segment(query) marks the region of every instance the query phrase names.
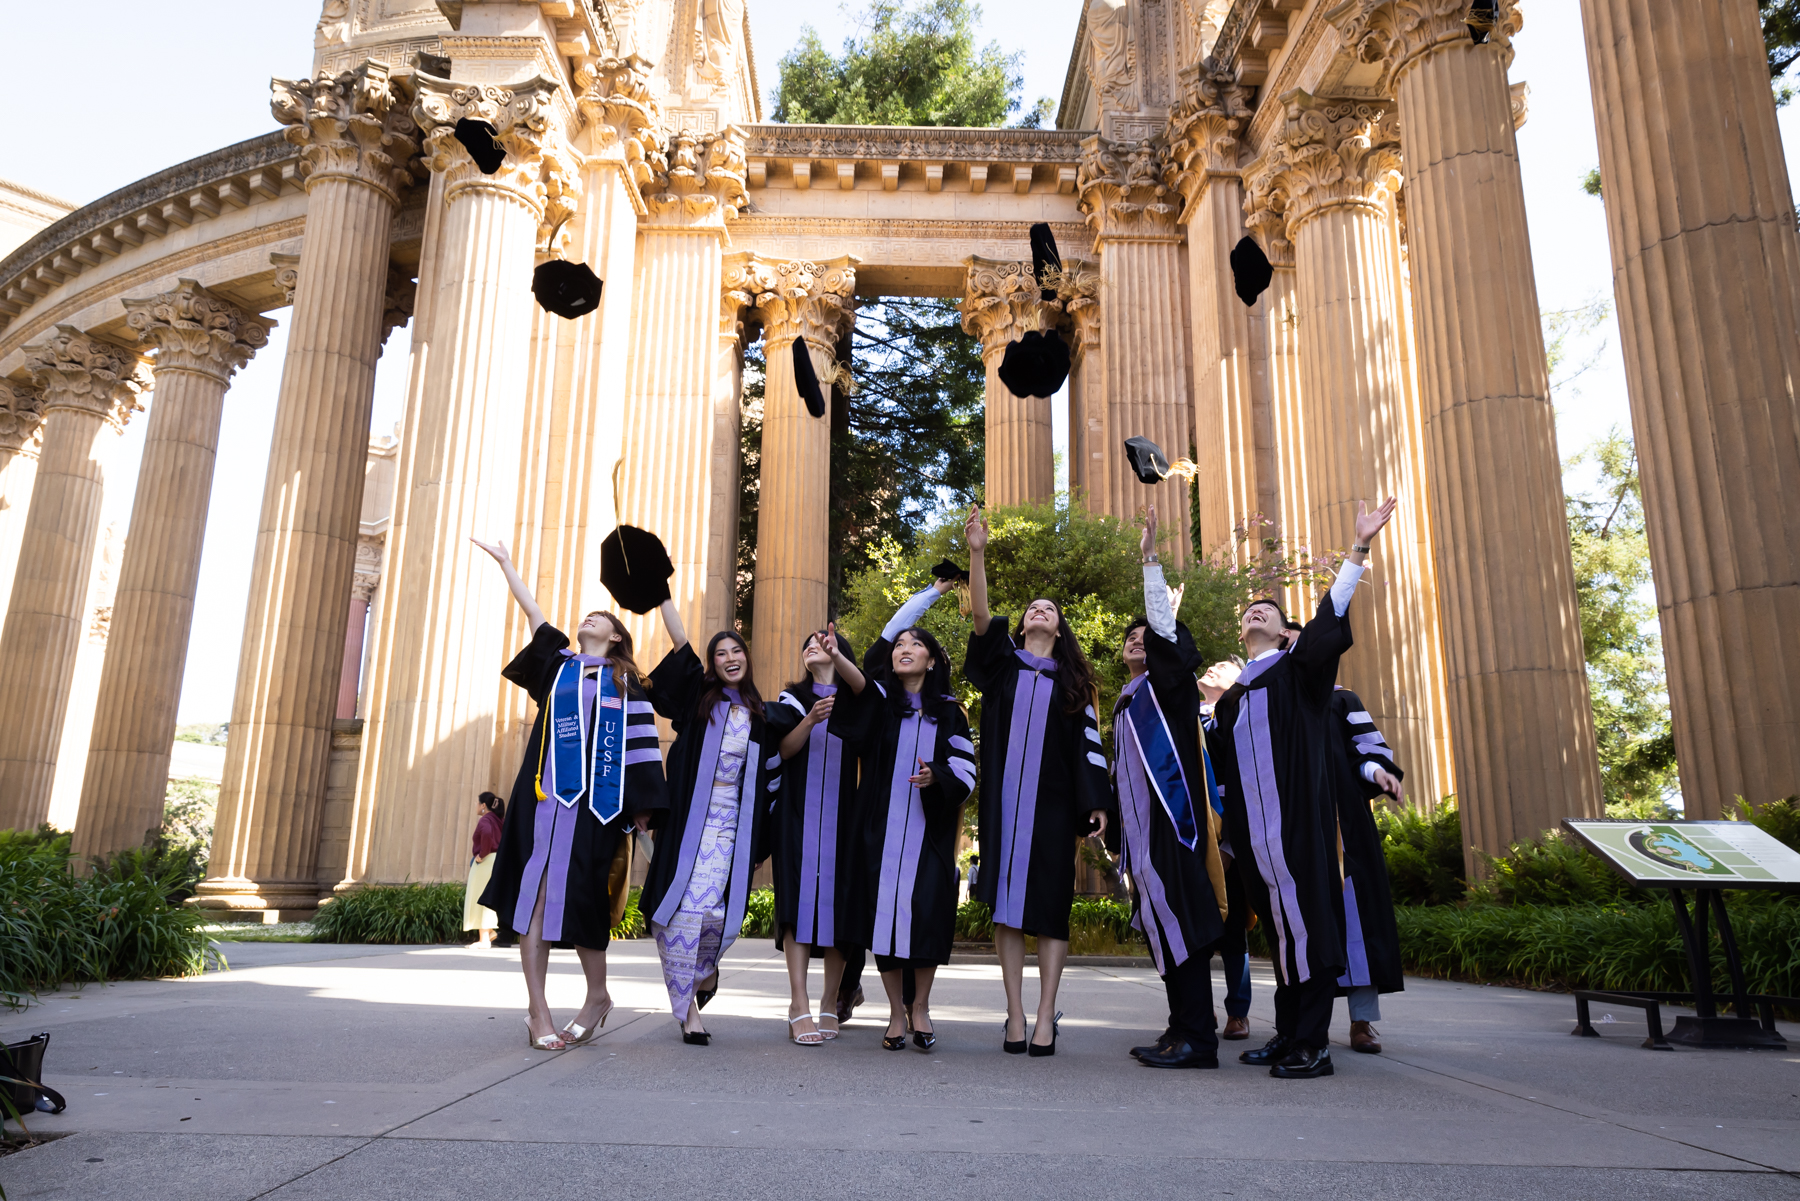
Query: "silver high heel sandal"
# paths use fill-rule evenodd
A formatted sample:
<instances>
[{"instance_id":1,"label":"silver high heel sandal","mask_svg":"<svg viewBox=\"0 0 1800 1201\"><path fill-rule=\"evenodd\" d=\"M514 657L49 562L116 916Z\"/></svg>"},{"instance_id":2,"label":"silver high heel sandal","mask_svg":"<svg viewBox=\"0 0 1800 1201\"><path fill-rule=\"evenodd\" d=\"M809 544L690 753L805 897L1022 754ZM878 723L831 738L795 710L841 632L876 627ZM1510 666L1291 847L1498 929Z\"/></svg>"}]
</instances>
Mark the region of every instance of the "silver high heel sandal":
<instances>
[{"instance_id":1,"label":"silver high heel sandal","mask_svg":"<svg viewBox=\"0 0 1800 1201\"><path fill-rule=\"evenodd\" d=\"M567 1046L578 1046L592 1041L604 1026L607 1018L612 1011L613 1006L609 1003L607 1009L602 1012L596 1026L592 1028L584 1027L572 1020L561 1030L561 1035Z\"/></svg>"},{"instance_id":2,"label":"silver high heel sandal","mask_svg":"<svg viewBox=\"0 0 1800 1201\"><path fill-rule=\"evenodd\" d=\"M530 1032L530 1024L528 1016L525 1020L528 1036L528 1046L535 1050L548 1051L560 1051L566 1049L567 1045L562 1036L555 1034L534 1037Z\"/></svg>"}]
</instances>

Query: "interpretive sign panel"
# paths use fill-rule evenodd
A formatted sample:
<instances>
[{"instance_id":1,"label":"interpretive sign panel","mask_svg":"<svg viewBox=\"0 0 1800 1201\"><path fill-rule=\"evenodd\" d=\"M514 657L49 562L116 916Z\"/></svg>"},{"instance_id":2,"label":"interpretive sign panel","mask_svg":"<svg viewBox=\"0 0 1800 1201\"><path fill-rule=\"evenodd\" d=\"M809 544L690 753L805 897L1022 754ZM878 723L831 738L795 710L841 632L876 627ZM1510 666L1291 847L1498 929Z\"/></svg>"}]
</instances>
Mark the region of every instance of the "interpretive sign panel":
<instances>
[{"instance_id":1,"label":"interpretive sign panel","mask_svg":"<svg viewBox=\"0 0 1800 1201\"><path fill-rule=\"evenodd\" d=\"M1664 821L1564 819L1563 826L1628 879L1641 886L1683 888L1800 888L1800 855L1748 821Z\"/></svg>"}]
</instances>

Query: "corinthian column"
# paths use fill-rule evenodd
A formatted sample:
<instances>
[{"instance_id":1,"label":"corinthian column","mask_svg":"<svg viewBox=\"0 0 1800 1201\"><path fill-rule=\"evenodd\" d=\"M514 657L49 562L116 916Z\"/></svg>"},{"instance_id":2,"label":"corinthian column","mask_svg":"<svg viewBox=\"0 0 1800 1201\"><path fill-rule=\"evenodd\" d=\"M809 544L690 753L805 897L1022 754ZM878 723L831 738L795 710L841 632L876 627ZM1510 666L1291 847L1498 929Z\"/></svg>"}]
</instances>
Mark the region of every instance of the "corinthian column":
<instances>
[{"instance_id":1,"label":"corinthian column","mask_svg":"<svg viewBox=\"0 0 1800 1201\"><path fill-rule=\"evenodd\" d=\"M644 141L646 181L641 190L648 214L640 229L620 490L619 520L654 531L664 541L675 569L669 584L687 630L699 642L730 623L734 605L739 444L735 372L721 371L721 297L732 290L722 278L722 248L728 242L727 225L748 202L741 134L732 128L717 135L678 130L659 143ZM654 614L629 620L643 665L654 665L669 646ZM735 333L724 353L736 361Z\"/></svg>"},{"instance_id":2,"label":"corinthian column","mask_svg":"<svg viewBox=\"0 0 1800 1201\"><path fill-rule=\"evenodd\" d=\"M510 601L502 577L469 537L509 538L518 515L520 466L534 307L530 289L536 253L574 212L580 182L557 127L557 83L542 78L511 85L463 85L421 74L414 118L426 132L425 162L444 179L433 350L425 362L421 399L399 483L405 526L391 535L384 603L403 617L393 625L378 747L365 757L363 778L373 822L367 869L368 883L456 878L466 858L466 811L470 796L492 782L499 690L494 675L510 655L507 636ZM453 134L464 117L493 125L508 155L495 175L483 175Z\"/></svg>"},{"instance_id":3,"label":"corinthian column","mask_svg":"<svg viewBox=\"0 0 1800 1201\"><path fill-rule=\"evenodd\" d=\"M40 454L43 402L41 389L0 378L0 606L9 603L17 560ZM5 609L0 608L0 632L4 629Z\"/></svg>"},{"instance_id":4,"label":"corinthian column","mask_svg":"<svg viewBox=\"0 0 1800 1201\"><path fill-rule=\"evenodd\" d=\"M58 326L47 342L27 350L28 369L42 390L42 447L23 533L4 633L0 635L0 813L0 828L34 829L48 813L62 727L82 629L110 444L140 405L138 396L150 379L136 351L92 337L71 326Z\"/></svg>"},{"instance_id":5,"label":"corinthian column","mask_svg":"<svg viewBox=\"0 0 1800 1201\"><path fill-rule=\"evenodd\" d=\"M1054 454L1050 397L1018 397L998 378L1007 345L1029 331L1055 326L1063 313L1054 299L1045 302L1031 262L1003 262L971 256L964 260L966 271L962 322L964 331L978 337L985 369L985 494L988 505L1048 502L1054 494Z\"/></svg>"},{"instance_id":6,"label":"corinthian column","mask_svg":"<svg viewBox=\"0 0 1800 1201\"><path fill-rule=\"evenodd\" d=\"M1191 439L1190 388L1181 269L1180 196L1163 182L1169 163L1160 142L1116 142L1097 136L1084 140L1077 182L1079 205L1095 233L1099 263L1102 335L1101 370L1083 372L1084 407L1104 411L1104 432L1087 447L1097 472L1090 480L1090 503L1100 512L1129 520L1147 504L1158 504L1159 519L1170 534L1169 561L1180 567L1190 559L1191 543L1188 491L1185 479L1153 487L1142 484L1129 469L1122 443L1139 434L1154 440L1172 459L1187 456ZM1098 433L1089 426L1084 438Z\"/></svg>"},{"instance_id":7,"label":"corinthian column","mask_svg":"<svg viewBox=\"0 0 1800 1201\"><path fill-rule=\"evenodd\" d=\"M756 670L765 681L778 680L790 667L807 632L824 627L828 604L831 380L838 342L852 320L856 259L845 255L822 263L768 260L748 253L726 259L726 287L744 293L763 324L766 360L752 645ZM808 411L796 385L791 348L796 339L802 339L825 391L827 414L816 418Z\"/></svg>"},{"instance_id":8,"label":"corinthian column","mask_svg":"<svg viewBox=\"0 0 1800 1201\"><path fill-rule=\"evenodd\" d=\"M189 637L224 400L230 377L263 345L274 322L246 312L184 278L174 291L143 299L124 299L128 324L142 342L154 347L156 404L150 415L128 535L120 567L72 849L77 856L105 855L144 843L160 824Z\"/></svg>"},{"instance_id":9,"label":"corinthian column","mask_svg":"<svg viewBox=\"0 0 1800 1201\"><path fill-rule=\"evenodd\" d=\"M1266 370L1259 373L1252 313L1267 313L1268 293L1250 308L1235 293L1229 255L1245 234L1239 133L1249 117L1247 90L1228 77L1198 70L1184 78L1187 95L1171 116L1175 182L1187 202L1182 221L1187 227L1188 271L1194 357L1194 437L1199 506L1195 519L1202 548L1239 553L1233 531L1259 515L1273 519L1279 511L1272 405Z\"/></svg>"},{"instance_id":10,"label":"corinthian column","mask_svg":"<svg viewBox=\"0 0 1800 1201\"><path fill-rule=\"evenodd\" d=\"M1440 796L1430 719L1433 690L1423 608L1432 601L1419 545L1424 495L1413 466L1414 429L1399 344L1392 216L1386 207L1400 182L1398 134L1391 107L1360 102L1319 102L1300 90L1282 96L1288 125L1263 160L1246 171L1246 205L1252 224L1266 228L1275 217L1294 246L1297 294L1292 318L1298 339L1306 501L1314 552L1347 547L1358 500L1373 506L1389 495L1399 496L1403 510L1382 541L1351 613L1357 648L1344 661L1340 678L1356 691L1401 758L1411 794L1434 801Z\"/></svg>"},{"instance_id":11,"label":"corinthian column","mask_svg":"<svg viewBox=\"0 0 1800 1201\"><path fill-rule=\"evenodd\" d=\"M272 80L272 110L301 154L300 171L308 194L306 236L300 259L255 552L250 596L207 882L201 884L199 905L216 908L311 910L316 902L315 855L357 538L375 369L384 337L390 222L417 164L417 130L406 110L412 85L376 59L352 71L300 81Z\"/></svg>"},{"instance_id":12,"label":"corinthian column","mask_svg":"<svg viewBox=\"0 0 1800 1201\"><path fill-rule=\"evenodd\" d=\"M1675 743L1689 817L1715 817L1739 795L1759 805L1800 789L1800 542L1800 400L1800 238L1770 91L1756 4L1742 0L1694 6L1665 0L1582 0L1617 300L1669 683Z\"/></svg>"},{"instance_id":13,"label":"corinthian column","mask_svg":"<svg viewBox=\"0 0 1800 1201\"><path fill-rule=\"evenodd\" d=\"M1466 2L1441 0L1405 8L1362 0L1332 14L1341 34L1365 62L1387 61L1406 144L1403 165L1434 540L1458 797L1467 845L1498 853L1515 841L1539 837L1567 816L1600 816L1602 800L1556 440L1506 71L1518 18L1508 5L1488 42L1476 46L1468 35Z\"/></svg>"}]
</instances>

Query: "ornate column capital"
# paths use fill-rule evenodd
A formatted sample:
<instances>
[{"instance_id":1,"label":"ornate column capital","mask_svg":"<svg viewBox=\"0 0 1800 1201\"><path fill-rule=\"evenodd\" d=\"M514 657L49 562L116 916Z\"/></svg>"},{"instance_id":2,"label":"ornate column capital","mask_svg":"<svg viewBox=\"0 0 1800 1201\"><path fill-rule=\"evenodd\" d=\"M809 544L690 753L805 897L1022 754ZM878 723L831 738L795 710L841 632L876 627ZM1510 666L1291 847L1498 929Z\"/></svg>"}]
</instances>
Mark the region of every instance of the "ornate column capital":
<instances>
[{"instance_id":1,"label":"ornate column capital","mask_svg":"<svg viewBox=\"0 0 1800 1201\"><path fill-rule=\"evenodd\" d=\"M153 377L143 358L134 350L90 336L74 326L58 325L49 340L25 350L27 371L42 389L42 407L45 415L59 408L73 409L101 417L116 430L122 431L132 414L143 409L139 394L151 387Z\"/></svg>"},{"instance_id":2,"label":"ornate column capital","mask_svg":"<svg viewBox=\"0 0 1800 1201\"><path fill-rule=\"evenodd\" d=\"M646 161L646 147L655 148L657 130L662 124L662 110L649 81L654 64L636 53L620 58L604 58L582 67L576 72L577 110L590 139L590 154L622 162L638 188L650 182L653 174Z\"/></svg>"},{"instance_id":3,"label":"ornate column capital","mask_svg":"<svg viewBox=\"0 0 1800 1201\"><path fill-rule=\"evenodd\" d=\"M966 269L962 329L979 338L984 360L1002 354L1007 344L1029 331L1056 326L1063 313L1057 299L1043 300L1043 289L1033 274L1033 264L1028 261L1003 261L971 256L964 259Z\"/></svg>"},{"instance_id":4,"label":"ornate column capital","mask_svg":"<svg viewBox=\"0 0 1800 1201\"><path fill-rule=\"evenodd\" d=\"M723 262L722 283L726 306L735 302L756 312L764 328L765 343L771 353L802 336L812 348L831 358L836 354L838 337L853 319L856 258L846 255L822 262L767 259L750 251L727 256Z\"/></svg>"},{"instance_id":5,"label":"ornate column capital","mask_svg":"<svg viewBox=\"0 0 1800 1201\"><path fill-rule=\"evenodd\" d=\"M427 168L445 175L445 204L454 204L460 197L482 193L501 195L530 209L540 220L540 249L552 249L551 240L562 241L561 226L577 209L581 188L576 160L555 129L557 82L541 76L515 84L461 84L421 72L412 117L425 132L424 157ZM497 172L484 175L455 136L456 123L466 118L489 123L507 152Z\"/></svg>"},{"instance_id":6,"label":"ornate column capital","mask_svg":"<svg viewBox=\"0 0 1800 1201\"><path fill-rule=\"evenodd\" d=\"M193 280L183 278L172 291L145 298L123 298L128 326L139 341L156 349L155 371L190 371L209 376L224 385L268 340L268 333L276 324L273 320L249 313L209 291Z\"/></svg>"},{"instance_id":7,"label":"ornate column capital","mask_svg":"<svg viewBox=\"0 0 1800 1201\"><path fill-rule=\"evenodd\" d=\"M1176 222L1181 212L1173 190L1163 181L1169 169L1166 149L1157 141L1115 142L1098 135L1084 139L1076 183L1079 207L1099 240L1124 239L1147 241L1176 241L1181 238Z\"/></svg>"},{"instance_id":8,"label":"ornate column capital","mask_svg":"<svg viewBox=\"0 0 1800 1201\"><path fill-rule=\"evenodd\" d=\"M1169 136L1171 165L1167 181L1178 189L1190 206L1204 190L1207 179L1216 174L1239 175L1240 134L1251 114L1248 102L1249 91L1228 74L1206 70L1203 62L1182 70L1183 96L1171 113Z\"/></svg>"},{"instance_id":9,"label":"ornate column capital","mask_svg":"<svg viewBox=\"0 0 1800 1201\"><path fill-rule=\"evenodd\" d=\"M353 573L352 592L353 599L370 602L380 584L383 574L385 542L385 533L373 534L359 534L356 550Z\"/></svg>"},{"instance_id":10,"label":"ornate column capital","mask_svg":"<svg viewBox=\"0 0 1800 1201\"><path fill-rule=\"evenodd\" d=\"M0 453L23 455L28 458L36 458L41 445L41 425L43 414L43 397L41 389L0 378Z\"/></svg>"},{"instance_id":11,"label":"ornate column capital","mask_svg":"<svg viewBox=\"0 0 1800 1201\"><path fill-rule=\"evenodd\" d=\"M1072 336L1070 345L1072 364L1079 365L1087 353L1098 350L1101 335L1100 276L1096 265L1082 261L1067 262L1058 289L1058 300L1067 316Z\"/></svg>"},{"instance_id":12,"label":"ornate column capital","mask_svg":"<svg viewBox=\"0 0 1800 1201\"><path fill-rule=\"evenodd\" d=\"M701 133L690 130L672 131L662 145L645 147L649 178L642 186L643 197L652 222L660 226L682 226L723 234L725 223L734 219L749 202L745 186L747 168L742 131L733 126L718 133Z\"/></svg>"},{"instance_id":13,"label":"ornate column capital","mask_svg":"<svg viewBox=\"0 0 1800 1201\"><path fill-rule=\"evenodd\" d=\"M298 284L298 267L301 255L272 252L269 256L270 263L274 268L274 283L284 291L286 304L293 304Z\"/></svg>"},{"instance_id":14,"label":"ornate column capital","mask_svg":"<svg viewBox=\"0 0 1800 1201\"><path fill-rule=\"evenodd\" d=\"M271 109L277 121L286 126L285 139L302 148L299 171L306 188L325 178L351 179L377 189L397 208L404 190L414 181L420 131L407 111L414 87L410 75L393 76L387 63L371 58L352 70L333 75L325 72L310 80L271 79Z\"/></svg>"},{"instance_id":15,"label":"ornate column capital","mask_svg":"<svg viewBox=\"0 0 1800 1201\"><path fill-rule=\"evenodd\" d=\"M1481 29L1502 56L1503 64L1509 66L1515 54L1510 41L1524 24L1516 0L1492 0L1491 12L1473 13L1471 0L1342 0L1324 13L1325 20L1336 29L1345 48L1360 63L1385 65L1382 89L1390 94L1400 76L1422 57L1442 47L1469 41L1472 27Z\"/></svg>"},{"instance_id":16,"label":"ornate column capital","mask_svg":"<svg viewBox=\"0 0 1800 1201\"><path fill-rule=\"evenodd\" d=\"M1282 240L1292 243L1301 224L1316 214L1337 207L1382 207L1390 194L1398 190L1401 180L1400 132L1393 105L1384 102L1322 101L1297 88L1281 97L1288 122L1275 143L1245 172L1245 223L1257 233L1272 261L1278 263L1275 246Z\"/></svg>"}]
</instances>

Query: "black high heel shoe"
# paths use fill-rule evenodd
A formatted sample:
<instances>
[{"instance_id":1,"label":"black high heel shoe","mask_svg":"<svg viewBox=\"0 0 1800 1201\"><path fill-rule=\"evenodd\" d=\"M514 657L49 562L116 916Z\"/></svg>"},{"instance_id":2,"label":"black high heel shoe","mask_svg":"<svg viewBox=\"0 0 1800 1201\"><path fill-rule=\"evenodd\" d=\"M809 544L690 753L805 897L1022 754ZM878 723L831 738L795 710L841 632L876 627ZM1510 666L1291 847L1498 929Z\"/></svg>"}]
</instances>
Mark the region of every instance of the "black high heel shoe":
<instances>
[{"instance_id":1,"label":"black high heel shoe","mask_svg":"<svg viewBox=\"0 0 1800 1201\"><path fill-rule=\"evenodd\" d=\"M912 1030L912 1038L915 1047L922 1052L928 1052L935 1046L936 1038L934 1031L920 1031L912 1020L909 1007L907 1013L909 1026Z\"/></svg>"},{"instance_id":2,"label":"black high heel shoe","mask_svg":"<svg viewBox=\"0 0 1800 1201\"><path fill-rule=\"evenodd\" d=\"M1006 1038L1007 1021L1003 1021L1003 1041L1002 1046L1003 1052L1014 1055L1027 1053L1028 1039L1012 1040Z\"/></svg>"},{"instance_id":3,"label":"black high heel shoe","mask_svg":"<svg viewBox=\"0 0 1800 1201\"><path fill-rule=\"evenodd\" d=\"M907 1042L907 1035L904 1031L901 1035L888 1035L884 1034L882 1042L884 1049L892 1051L904 1050ZM910 1019L906 1025L910 1030Z\"/></svg>"},{"instance_id":4,"label":"black high heel shoe","mask_svg":"<svg viewBox=\"0 0 1800 1201\"><path fill-rule=\"evenodd\" d=\"M1041 1045L1031 1042L1028 1048L1028 1052L1031 1057L1037 1057L1054 1056L1056 1048L1056 1040L1059 1030L1059 1024L1062 1012L1058 1011L1053 1018L1052 1027L1052 1043L1045 1045Z\"/></svg>"}]
</instances>

